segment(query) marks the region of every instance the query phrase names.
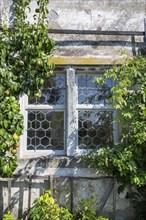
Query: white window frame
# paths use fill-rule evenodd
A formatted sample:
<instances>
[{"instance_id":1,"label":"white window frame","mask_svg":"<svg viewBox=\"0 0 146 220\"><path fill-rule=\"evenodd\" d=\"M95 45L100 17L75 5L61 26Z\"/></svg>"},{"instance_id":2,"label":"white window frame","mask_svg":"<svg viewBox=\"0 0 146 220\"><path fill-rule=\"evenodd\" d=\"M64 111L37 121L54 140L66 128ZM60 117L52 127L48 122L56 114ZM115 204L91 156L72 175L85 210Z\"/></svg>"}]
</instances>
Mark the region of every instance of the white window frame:
<instances>
[{"instance_id":1,"label":"white window frame","mask_svg":"<svg viewBox=\"0 0 146 220\"><path fill-rule=\"evenodd\" d=\"M23 95L20 99L20 108L22 113L24 117L24 128L23 135L21 135L20 142L20 148L19 157L22 158L29 158L43 156L60 155L72 156L77 157L87 150L82 149L78 149L78 111L81 110L98 110L102 111L107 110L111 110L113 111L113 115L116 116L117 112L111 105L107 105L105 106L101 104L94 105L90 104L78 104L78 96L77 73L82 74L85 72L80 72L80 73L73 68L67 68L66 73L66 91L65 106L63 105L57 105L53 106L49 105L33 105L28 104L28 99L27 95ZM64 150L55 150L57 151L49 150L36 150L38 151L31 150L27 150L27 111L29 110L37 110L60 111L64 111L64 126L65 130L64 137ZM113 122L113 129L114 143L118 143L118 126L117 122ZM95 74L90 71L89 74Z\"/></svg>"},{"instance_id":2,"label":"white window frame","mask_svg":"<svg viewBox=\"0 0 146 220\"><path fill-rule=\"evenodd\" d=\"M78 147L78 111L83 110L95 110L104 111L106 110L113 111L113 117L114 119L117 115L117 111L112 107L112 105L96 104L78 104L78 83L77 76L80 74L84 74L84 72L75 71L73 68L69 68L67 71L67 75L68 89L67 88L68 96L68 108L67 106L68 114L68 127L67 129L68 133L67 138L68 142L67 147L67 155L69 156L73 156L77 157L82 155L84 153L92 150L80 149ZM118 123L115 121L113 121L113 130L114 144L118 143ZM93 71L88 71L90 72L85 72L85 74L89 74L93 75L95 74L91 72ZM101 76L104 74L99 74L97 75Z\"/></svg>"}]
</instances>

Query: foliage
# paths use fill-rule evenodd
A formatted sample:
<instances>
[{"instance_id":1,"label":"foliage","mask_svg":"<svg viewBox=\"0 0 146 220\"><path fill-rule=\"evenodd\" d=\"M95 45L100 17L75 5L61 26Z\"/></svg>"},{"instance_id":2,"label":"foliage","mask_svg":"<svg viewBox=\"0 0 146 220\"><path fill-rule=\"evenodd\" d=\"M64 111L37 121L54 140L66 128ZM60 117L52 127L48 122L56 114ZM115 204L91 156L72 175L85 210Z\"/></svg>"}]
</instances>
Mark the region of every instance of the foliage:
<instances>
[{"instance_id":1,"label":"foliage","mask_svg":"<svg viewBox=\"0 0 146 220\"><path fill-rule=\"evenodd\" d=\"M89 161L90 165L104 172L109 175L113 175L116 177L117 181L121 183L120 187L118 189L118 193L122 192L126 185L130 184L135 186L135 190L127 196L131 201L136 211L136 219L140 220L144 220L146 217L146 213L145 209L146 205L146 193L144 193L146 189L146 56L139 56L130 59L121 66L115 66L111 69L106 72L103 78L96 79L95 83L99 84L103 83L107 78L113 78L115 82L114 86L111 90L112 96L110 99L110 101L117 110L118 116L115 120L120 123L120 128L121 132L118 143L111 147L105 147L100 149L96 152L91 152L82 159Z\"/></svg>"},{"instance_id":2,"label":"foliage","mask_svg":"<svg viewBox=\"0 0 146 220\"><path fill-rule=\"evenodd\" d=\"M138 191L132 192L127 194L126 198L129 199L130 199L131 202L133 206L136 211L136 220L145 220L146 218L146 187L144 186L140 187L136 190Z\"/></svg>"},{"instance_id":3,"label":"foliage","mask_svg":"<svg viewBox=\"0 0 146 220\"><path fill-rule=\"evenodd\" d=\"M37 7L33 16L34 22L32 25L27 19L27 13L31 12L29 5L32 0L20 0L18 1L14 1L14 19L12 32L10 31L7 25L3 22L3 31L1 31L0 46L0 116L0 176L5 177L10 177L17 166L16 159L17 148L19 145L19 137L22 133L23 127L23 118L20 112L18 97L24 93L30 96L38 95L39 90L43 85L45 78L50 76L53 70L54 66L48 62L49 57L52 55L54 47L54 41L48 37L48 23L47 18L48 12L47 5L50 0L38 0L37 3L38 7Z\"/></svg>"},{"instance_id":4,"label":"foliage","mask_svg":"<svg viewBox=\"0 0 146 220\"><path fill-rule=\"evenodd\" d=\"M111 90L112 94L110 100L118 112L118 116L116 120L120 122L121 130L121 135L119 139L119 143L111 147L105 147L95 152L89 154L83 159L86 159L95 167L108 174L115 175L118 181L122 183L124 186L128 184L133 184L139 186L146 185L146 125L146 64L146 58L142 56L132 58L121 66L116 66L106 72L103 78L96 79L96 83L99 84L103 83L107 78L114 78L115 84Z\"/></svg>"},{"instance_id":5,"label":"foliage","mask_svg":"<svg viewBox=\"0 0 146 220\"><path fill-rule=\"evenodd\" d=\"M96 214L95 204L95 200L94 198L90 198L88 199L82 199L80 203L74 210L74 219L81 220L97 219Z\"/></svg>"},{"instance_id":6,"label":"foliage","mask_svg":"<svg viewBox=\"0 0 146 220\"><path fill-rule=\"evenodd\" d=\"M19 112L19 106L18 102L14 96L8 96L3 99L2 100L0 106L0 144L1 148L0 149L0 173L2 177L6 177L4 176L10 177L17 166L16 161L16 157L17 147L19 147L19 136L17 135L20 135L23 128L23 118L21 114Z\"/></svg>"},{"instance_id":7,"label":"foliage","mask_svg":"<svg viewBox=\"0 0 146 220\"><path fill-rule=\"evenodd\" d=\"M106 218L99 216L98 218L96 215L95 203L95 199L94 198L90 198L88 199L82 199L80 204L75 208L73 218L75 220L92 220L90 219L95 220L107 220Z\"/></svg>"},{"instance_id":8,"label":"foliage","mask_svg":"<svg viewBox=\"0 0 146 220\"><path fill-rule=\"evenodd\" d=\"M70 213L68 209L61 207L59 207L59 206L52 197L51 194L50 190L47 190L45 193L34 201L33 206L29 211L28 213L29 217L30 220L41 220L39 219L46 220L92 220L108 220L108 219L101 216L97 217L96 218L95 200L94 198L84 199L82 199L80 204L74 209L74 211L73 215ZM2 220L14 220L13 216L8 212L9 213L4 215Z\"/></svg>"},{"instance_id":9,"label":"foliage","mask_svg":"<svg viewBox=\"0 0 146 220\"><path fill-rule=\"evenodd\" d=\"M54 199L51 197L51 193L48 189L44 194L34 201L34 205L32 209L31 209L29 213L30 215L30 220L38 220L42 219L47 220L47 219L52 220L90 220L107 220L106 218L99 216L101 217L96 217L95 200L94 198L86 199L81 200L81 203L74 209L73 216L68 210L68 209L61 207L60 207L56 204Z\"/></svg>"},{"instance_id":10,"label":"foliage","mask_svg":"<svg viewBox=\"0 0 146 220\"><path fill-rule=\"evenodd\" d=\"M104 216L100 216L96 219L99 220L107 220L109 219L102 217Z\"/></svg>"},{"instance_id":11,"label":"foliage","mask_svg":"<svg viewBox=\"0 0 146 220\"><path fill-rule=\"evenodd\" d=\"M10 212L8 212L8 213L4 215L2 220L15 220Z\"/></svg>"},{"instance_id":12,"label":"foliage","mask_svg":"<svg viewBox=\"0 0 146 220\"><path fill-rule=\"evenodd\" d=\"M31 208L29 215L30 213L30 219L33 220L41 220L39 219L46 220L72 220L72 216L67 209L66 209L62 207L60 208L55 202L55 201L51 196L51 192L49 191L45 191L47 192L34 201L34 205L32 209Z\"/></svg>"}]
</instances>

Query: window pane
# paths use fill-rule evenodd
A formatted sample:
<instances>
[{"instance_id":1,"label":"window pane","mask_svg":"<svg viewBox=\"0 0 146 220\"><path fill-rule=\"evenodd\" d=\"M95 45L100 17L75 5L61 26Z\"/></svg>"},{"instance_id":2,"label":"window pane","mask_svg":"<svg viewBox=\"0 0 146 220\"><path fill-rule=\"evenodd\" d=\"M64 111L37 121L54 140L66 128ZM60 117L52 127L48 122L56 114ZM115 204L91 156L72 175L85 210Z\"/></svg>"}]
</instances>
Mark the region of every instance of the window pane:
<instances>
[{"instance_id":1,"label":"window pane","mask_svg":"<svg viewBox=\"0 0 146 220\"><path fill-rule=\"evenodd\" d=\"M78 114L78 143L79 149L98 149L98 148L103 146L112 145L114 141L113 138L113 123L112 125L113 117L113 111L106 111L91 110L87 111L79 111Z\"/></svg>"},{"instance_id":2,"label":"window pane","mask_svg":"<svg viewBox=\"0 0 146 220\"><path fill-rule=\"evenodd\" d=\"M78 103L81 104L104 104L104 105L108 104L109 101L108 100L111 96L111 91L110 93L111 88L113 85L113 80L111 79L107 79L105 83L98 86L95 85L94 80L96 78L101 76L93 74L86 75L88 74L79 74L78 77Z\"/></svg>"},{"instance_id":3,"label":"window pane","mask_svg":"<svg viewBox=\"0 0 146 220\"><path fill-rule=\"evenodd\" d=\"M64 112L56 112L43 110L39 111L38 110L34 111L28 111L28 119L27 138L27 149L30 150L63 150L64 148Z\"/></svg>"},{"instance_id":4,"label":"window pane","mask_svg":"<svg viewBox=\"0 0 146 220\"><path fill-rule=\"evenodd\" d=\"M57 105L64 104L65 98L65 76L60 74L56 74L58 75L53 76L50 78L46 79L44 86L41 91L42 92L42 96L39 98L29 98L29 104L38 104L54 105L59 104Z\"/></svg>"}]
</instances>

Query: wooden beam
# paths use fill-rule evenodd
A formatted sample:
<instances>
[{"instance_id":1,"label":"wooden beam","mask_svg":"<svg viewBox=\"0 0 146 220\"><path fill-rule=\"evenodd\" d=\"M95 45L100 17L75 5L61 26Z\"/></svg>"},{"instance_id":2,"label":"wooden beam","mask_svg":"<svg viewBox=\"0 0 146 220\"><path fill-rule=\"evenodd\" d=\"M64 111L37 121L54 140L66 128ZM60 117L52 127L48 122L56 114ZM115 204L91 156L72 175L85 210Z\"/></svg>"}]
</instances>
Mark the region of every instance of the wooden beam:
<instances>
[{"instance_id":1,"label":"wooden beam","mask_svg":"<svg viewBox=\"0 0 146 220\"><path fill-rule=\"evenodd\" d=\"M105 58L89 57L53 57L48 59L50 63L54 63L56 65L106 65L121 64L123 63L125 59L124 58L126 57L120 57L115 59L113 58L109 58L103 57Z\"/></svg>"}]
</instances>

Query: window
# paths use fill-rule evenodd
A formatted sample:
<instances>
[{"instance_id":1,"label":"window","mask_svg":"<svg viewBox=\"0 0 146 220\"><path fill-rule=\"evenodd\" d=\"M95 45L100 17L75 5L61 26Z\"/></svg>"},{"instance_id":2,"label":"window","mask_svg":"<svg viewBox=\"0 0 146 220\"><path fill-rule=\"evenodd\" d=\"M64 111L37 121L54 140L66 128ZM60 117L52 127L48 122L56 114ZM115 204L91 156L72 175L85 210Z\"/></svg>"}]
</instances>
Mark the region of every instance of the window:
<instances>
[{"instance_id":1,"label":"window","mask_svg":"<svg viewBox=\"0 0 146 220\"><path fill-rule=\"evenodd\" d=\"M96 149L106 145L112 145L117 140L117 131L116 124L114 124L113 120L116 113L110 104L108 100L111 94L110 90L113 85L113 79L108 79L105 84L98 86L94 85L94 78L101 76L101 74L97 73L93 74L92 72L81 72L70 68L63 72L57 73L49 79L46 80L44 87L42 90L42 96L38 98L28 98L25 94L21 99L21 109L24 115L25 127L24 132L21 138L21 145L24 145L20 154L21 157L29 157L41 155L47 155L51 154L60 155L66 155L70 156L79 155L85 150Z\"/></svg>"},{"instance_id":2,"label":"window","mask_svg":"<svg viewBox=\"0 0 146 220\"><path fill-rule=\"evenodd\" d=\"M110 95L110 90L113 85L113 81L111 79L107 80L105 84L102 85L97 87L94 82L95 77L99 77L101 75L85 74L79 74L78 76L77 74L78 90L78 148L81 149L96 149L103 146L113 144L114 140L113 133L113 128L112 124L113 118L113 110L108 109L108 99Z\"/></svg>"}]
</instances>

